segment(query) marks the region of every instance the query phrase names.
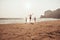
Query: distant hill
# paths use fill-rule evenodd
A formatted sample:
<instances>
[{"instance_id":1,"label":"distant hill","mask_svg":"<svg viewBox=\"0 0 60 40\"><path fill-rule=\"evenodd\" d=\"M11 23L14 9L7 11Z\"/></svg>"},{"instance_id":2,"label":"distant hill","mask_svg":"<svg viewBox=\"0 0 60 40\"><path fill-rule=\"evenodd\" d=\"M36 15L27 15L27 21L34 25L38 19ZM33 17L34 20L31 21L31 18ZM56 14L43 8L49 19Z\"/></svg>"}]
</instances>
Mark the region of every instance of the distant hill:
<instances>
[{"instance_id":1,"label":"distant hill","mask_svg":"<svg viewBox=\"0 0 60 40\"><path fill-rule=\"evenodd\" d=\"M41 18L60 18L60 8L59 8L53 11L49 10L48 10L44 12L44 15L41 15L40 19Z\"/></svg>"}]
</instances>

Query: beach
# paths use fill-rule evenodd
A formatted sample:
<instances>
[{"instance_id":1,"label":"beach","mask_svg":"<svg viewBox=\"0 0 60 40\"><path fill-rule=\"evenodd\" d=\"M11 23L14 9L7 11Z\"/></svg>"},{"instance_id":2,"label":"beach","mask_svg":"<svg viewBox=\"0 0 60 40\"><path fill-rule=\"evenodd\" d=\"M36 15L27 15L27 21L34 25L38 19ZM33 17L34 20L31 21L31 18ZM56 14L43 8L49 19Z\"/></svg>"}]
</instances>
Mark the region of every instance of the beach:
<instances>
[{"instance_id":1,"label":"beach","mask_svg":"<svg viewBox=\"0 0 60 40\"><path fill-rule=\"evenodd\" d=\"M44 21L46 22L42 21L44 22L31 23L22 23L8 24L0 24L0 40L60 40L60 20L56 20L52 21Z\"/></svg>"}]
</instances>

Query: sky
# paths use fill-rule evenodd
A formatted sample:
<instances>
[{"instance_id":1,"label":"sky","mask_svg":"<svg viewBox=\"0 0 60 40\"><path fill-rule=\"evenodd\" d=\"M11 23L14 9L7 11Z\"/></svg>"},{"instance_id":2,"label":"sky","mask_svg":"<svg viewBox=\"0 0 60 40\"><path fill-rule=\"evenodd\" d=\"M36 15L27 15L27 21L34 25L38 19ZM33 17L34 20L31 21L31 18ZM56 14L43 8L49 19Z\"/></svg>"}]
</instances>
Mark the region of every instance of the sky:
<instances>
[{"instance_id":1,"label":"sky","mask_svg":"<svg viewBox=\"0 0 60 40\"><path fill-rule=\"evenodd\" d=\"M0 18L21 18L28 17L30 13L31 14L34 16L39 17L41 17L39 16L44 14L44 11L49 10L54 10L58 8L60 8L60 0L0 0Z\"/></svg>"}]
</instances>

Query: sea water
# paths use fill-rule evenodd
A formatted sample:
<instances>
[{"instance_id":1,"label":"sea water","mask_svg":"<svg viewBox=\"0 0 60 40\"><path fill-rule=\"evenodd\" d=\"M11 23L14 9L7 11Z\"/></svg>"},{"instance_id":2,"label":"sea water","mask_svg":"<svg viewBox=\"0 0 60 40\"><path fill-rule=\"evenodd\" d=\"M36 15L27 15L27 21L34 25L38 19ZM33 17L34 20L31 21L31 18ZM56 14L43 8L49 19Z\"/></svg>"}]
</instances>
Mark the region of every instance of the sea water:
<instances>
[{"instance_id":1,"label":"sea water","mask_svg":"<svg viewBox=\"0 0 60 40\"><path fill-rule=\"evenodd\" d=\"M26 20L24 18L22 19L0 19L0 24L6 24L17 23L26 23ZM48 18L38 18L37 17L36 22L47 21L58 20L60 20L60 19ZM31 22L34 22L34 20L33 18ZM28 22L29 22L29 18L27 21Z\"/></svg>"}]
</instances>

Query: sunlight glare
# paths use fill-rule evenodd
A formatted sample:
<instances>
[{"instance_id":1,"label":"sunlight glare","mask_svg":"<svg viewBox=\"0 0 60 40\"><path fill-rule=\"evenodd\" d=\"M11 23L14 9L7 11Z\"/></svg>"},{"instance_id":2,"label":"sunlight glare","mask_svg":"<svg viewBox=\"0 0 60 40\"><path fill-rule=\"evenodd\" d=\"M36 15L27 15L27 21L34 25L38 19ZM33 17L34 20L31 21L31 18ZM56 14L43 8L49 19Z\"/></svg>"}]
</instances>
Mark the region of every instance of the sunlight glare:
<instances>
[{"instance_id":1,"label":"sunlight glare","mask_svg":"<svg viewBox=\"0 0 60 40\"><path fill-rule=\"evenodd\" d=\"M26 3L26 8L29 9L31 8L31 4L30 3Z\"/></svg>"}]
</instances>

